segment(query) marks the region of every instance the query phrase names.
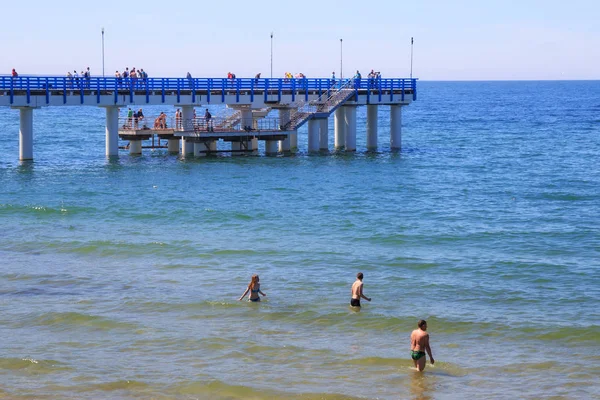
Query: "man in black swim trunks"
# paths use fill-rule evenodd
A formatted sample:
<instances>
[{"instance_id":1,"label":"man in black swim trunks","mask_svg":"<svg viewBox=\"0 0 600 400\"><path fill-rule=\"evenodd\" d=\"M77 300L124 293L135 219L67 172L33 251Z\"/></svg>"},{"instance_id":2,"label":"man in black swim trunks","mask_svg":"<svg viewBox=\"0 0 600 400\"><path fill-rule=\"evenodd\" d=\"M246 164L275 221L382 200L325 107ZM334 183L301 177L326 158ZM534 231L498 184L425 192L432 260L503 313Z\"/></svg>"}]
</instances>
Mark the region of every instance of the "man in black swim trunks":
<instances>
[{"instance_id":1,"label":"man in black swim trunks","mask_svg":"<svg viewBox=\"0 0 600 400\"><path fill-rule=\"evenodd\" d=\"M363 272L358 272L356 281L353 283L351 291L351 298L350 305L353 307L361 307L360 301L361 297L368 301L371 301L371 298L366 297L363 293Z\"/></svg>"}]
</instances>

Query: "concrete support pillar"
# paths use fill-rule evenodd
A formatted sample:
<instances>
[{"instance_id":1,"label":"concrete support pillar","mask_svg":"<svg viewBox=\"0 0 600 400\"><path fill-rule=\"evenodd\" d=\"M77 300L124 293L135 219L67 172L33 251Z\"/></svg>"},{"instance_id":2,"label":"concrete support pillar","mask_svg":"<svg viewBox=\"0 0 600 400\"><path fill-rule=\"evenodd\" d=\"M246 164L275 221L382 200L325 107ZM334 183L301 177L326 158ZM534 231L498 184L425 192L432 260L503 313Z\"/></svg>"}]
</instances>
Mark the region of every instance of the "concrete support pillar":
<instances>
[{"instance_id":1,"label":"concrete support pillar","mask_svg":"<svg viewBox=\"0 0 600 400\"><path fill-rule=\"evenodd\" d=\"M282 127L289 122L290 118L290 110L288 109L279 109L279 125ZM289 135L286 139L280 141L279 146L279 151L282 152L290 152L291 148L291 143Z\"/></svg>"},{"instance_id":2,"label":"concrete support pillar","mask_svg":"<svg viewBox=\"0 0 600 400\"><path fill-rule=\"evenodd\" d=\"M335 150L339 150L345 148L345 139L346 135L345 130L345 107L340 107L335 111L334 122L334 144Z\"/></svg>"},{"instance_id":3,"label":"concrete support pillar","mask_svg":"<svg viewBox=\"0 0 600 400\"><path fill-rule=\"evenodd\" d=\"M345 149L347 152L352 151L356 151L356 116L357 106L344 106L341 108L345 108L345 120L346 138Z\"/></svg>"},{"instance_id":4,"label":"concrete support pillar","mask_svg":"<svg viewBox=\"0 0 600 400\"><path fill-rule=\"evenodd\" d=\"M329 122L328 118L324 118L319 120L320 124L320 130L319 128L320 133L319 148L322 151L327 151L328 149L328 122Z\"/></svg>"},{"instance_id":5,"label":"concrete support pillar","mask_svg":"<svg viewBox=\"0 0 600 400\"><path fill-rule=\"evenodd\" d=\"M168 149L167 149L169 153L178 153L179 151L180 139L178 138L169 138L168 141Z\"/></svg>"},{"instance_id":6,"label":"concrete support pillar","mask_svg":"<svg viewBox=\"0 0 600 400\"><path fill-rule=\"evenodd\" d=\"M33 160L33 108L20 108L20 120L19 143L19 160L24 161L29 160Z\"/></svg>"},{"instance_id":7,"label":"concrete support pillar","mask_svg":"<svg viewBox=\"0 0 600 400\"><path fill-rule=\"evenodd\" d=\"M245 127L253 127L253 119L252 110L250 109L242 109L240 110L241 114L241 119L240 124L243 130L244 128Z\"/></svg>"},{"instance_id":8,"label":"concrete support pillar","mask_svg":"<svg viewBox=\"0 0 600 400\"><path fill-rule=\"evenodd\" d=\"M231 151L232 156L237 156L241 154L239 151L240 149L241 151L241 142L232 141L231 143L231 147L232 153Z\"/></svg>"},{"instance_id":9,"label":"concrete support pillar","mask_svg":"<svg viewBox=\"0 0 600 400\"><path fill-rule=\"evenodd\" d=\"M295 132L289 134L290 146L290 151L292 152L296 152L298 149L298 136L297 131L293 131Z\"/></svg>"},{"instance_id":10,"label":"concrete support pillar","mask_svg":"<svg viewBox=\"0 0 600 400\"><path fill-rule=\"evenodd\" d=\"M142 140L131 140L129 143L129 151L131 155L141 155L142 153Z\"/></svg>"},{"instance_id":11,"label":"concrete support pillar","mask_svg":"<svg viewBox=\"0 0 600 400\"><path fill-rule=\"evenodd\" d=\"M182 125L185 129L191 126L194 116L194 107L189 105L185 105L181 107L182 117ZM193 143L188 140L187 141L184 136L182 139L182 147L181 151L183 155L190 154L194 152L194 147Z\"/></svg>"},{"instance_id":12,"label":"concrete support pillar","mask_svg":"<svg viewBox=\"0 0 600 400\"><path fill-rule=\"evenodd\" d=\"M377 150L378 145L377 141L378 133L378 105L367 105L367 149L372 151Z\"/></svg>"},{"instance_id":13,"label":"concrete support pillar","mask_svg":"<svg viewBox=\"0 0 600 400\"><path fill-rule=\"evenodd\" d=\"M118 133L118 123L119 107L106 107L106 121L105 152L107 157L118 156L118 142L119 138Z\"/></svg>"},{"instance_id":14,"label":"concrete support pillar","mask_svg":"<svg viewBox=\"0 0 600 400\"><path fill-rule=\"evenodd\" d=\"M265 154L270 155L276 155L278 152L278 145L279 141L271 140L267 140L265 143Z\"/></svg>"},{"instance_id":15,"label":"concrete support pillar","mask_svg":"<svg viewBox=\"0 0 600 400\"><path fill-rule=\"evenodd\" d=\"M253 155L258 155L258 138L251 138L253 139L249 139L247 143L247 148L249 152L248 154Z\"/></svg>"},{"instance_id":16,"label":"concrete support pillar","mask_svg":"<svg viewBox=\"0 0 600 400\"><path fill-rule=\"evenodd\" d=\"M318 152L319 148L319 135L320 121L316 119L310 119L308 122L308 152Z\"/></svg>"},{"instance_id":17,"label":"concrete support pillar","mask_svg":"<svg viewBox=\"0 0 600 400\"><path fill-rule=\"evenodd\" d=\"M390 146L392 150L401 150L402 144L402 136L401 132L402 126L402 114L400 105L392 105L390 108Z\"/></svg>"},{"instance_id":18,"label":"concrete support pillar","mask_svg":"<svg viewBox=\"0 0 600 400\"><path fill-rule=\"evenodd\" d=\"M216 152L217 150L217 142L214 140L207 142L208 148L211 152Z\"/></svg>"},{"instance_id":19,"label":"concrete support pillar","mask_svg":"<svg viewBox=\"0 0 600 400\"><path fill-rule=\"evenodd\" d=\"M290 144L290 148L291 152L296 152L298 149L298 136L297 131L293 131L295 132L289 134ZM299 109L295 108L291 111L293 112L297 112L298 110Z\"/></svg>"},{"instance_id":20,"label":"concrete support pillar","mask_svg":"<svg viewBox=\"0 0 600 400\"><path fill-rule=\"evenodd\" d=\"M206 156L206 151L208 150L208 146L204 143L194 143L193 147L194 149L194 156L198 157L202 157Z\"/></svg>"}]
</instances>

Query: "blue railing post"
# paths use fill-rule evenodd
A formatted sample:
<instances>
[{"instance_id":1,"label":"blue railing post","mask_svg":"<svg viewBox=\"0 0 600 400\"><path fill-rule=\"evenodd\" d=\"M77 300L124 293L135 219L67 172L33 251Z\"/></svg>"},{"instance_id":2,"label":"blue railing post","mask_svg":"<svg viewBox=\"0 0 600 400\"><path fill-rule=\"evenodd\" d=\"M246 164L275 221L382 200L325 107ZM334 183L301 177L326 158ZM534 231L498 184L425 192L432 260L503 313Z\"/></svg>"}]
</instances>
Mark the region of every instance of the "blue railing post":
<instances>
[{"instance_id":1,"label":"blue railing post","mask_svg":"<svg viewBox=\"0 0 600 400\"><path fill-rule=\"evenodd\" d=\"M95 78L96 80L97 99L97 104L101 103L100 102L100 78ZM104 78L103 79L104 81Z\"/></svg>"},{"instance_id":2,"label":"blue railing post","mask_svg":"<svg viewBox=\"0 0 600 400\"><path fill-rule=\"evenodd\" d=\"M133 99L134 89L133 90L134 84L133 79L129 79L129 91L130 103L133 103Z\"/></svg>"},{"instance_id":3,"label":"blue railing post","mask_svg":"<svg viewBox=\"0 0 600 400\"><path fill-rule=\"evenodd\" d=\"M118 88L119 82L118 84L118 79L115 79L114 90L114 104L117 104L118 100Z\"/></svg>"},{"instance_id":4,"label":"blue railing post","mask_svg":"<svg viewBox=\"0 0 600 400\"><path fill-rule=\"evenodd\" d=\"M302 78L303 82L304 89L305 93L305 101L308 101L308 79L306 78Z\"/></svg>"},{"instance_id":5,"label":"blue railing post","mask_svg":"<svg viewBox=\"0 0 600 400\"><path fill-rule=\"evenodd\" d=\"M278 102L281 102L282 93L282 89L283 81L280 77L278 80Z\"/></svg>"},{"instance_id":6,"label":"blue railing post","mask_svg":"<svg viewBox=\"0 0 600 400\"><path fill-rule=\"evenodd\" d=\"M225 101L225 93L227 82L226 78L223 78L222 81L222 87L221 100L223 104Z\"/></svg>"},{"instance_id":7,"label":"blue railing post","mask_svg":"<svg viewBox=\"0 0 600 400\"><path fill-rule=\"evenodd\" d=\"M193 78L195 79L192 79L192 102L195 103L196 101L196 85L195 83L197 78Z\"/></svg>"},{"instance_id":8,"label":"blue railing post","mask_svg":"<svg viewBox=\"0 0 600 400\"><path fill-rule=\"evenodd\" d=\"M27 77L26 80L26 94L27 104L30 104L30 84L29 77Z\"/></svg>"},{"instance_id":9,"label":"blue railing post","mask_svg":"<svg viewBox=\"0 0 600 400\"><path fill-rule=\"evenodd\" d=\"M210 103L211 99L212 80L212 79L213 78L209 78L207 84L207 102Z\"/></svg>"},{"instance_id":10,"label":"blue railing post","mask_svg":"<svg viewBox=\"0 0 600 400\"><path fill-rule=\"evenodd\" d=\"M265 82L264 91L264 102L266 103L268 99L268 93L269 83L270 83L268 78L263 82Z\"/></svg>"},{"instance_id":11,"label":"blue railing post","mask_svg":"<svg viewBox=\"0 0 600 400\"><path fill-rule=\"evenodd\" d=\"M250 100L252 102L254 102L254 84L256 79L254 79L251 81Z\"/></svg>"},{"instance_id":12,"label":"blue railing post","mask_svg":"<svg viewBox=\"0 0 600 400\"><path fill-rule=\"evenodd\" d=\"M405 79L402 79L401 82L402 82L401 87L402 92L401 93L401 100L404 101L405 99Z\"/></svg>"},{"instance_id":13,"label":"blue railing post","mask_svg":"<svg viewBox=\"0 0 600 400\"><path fill-rule=\"evenodd\" d=\"M161 102L164 103L165 103L165 78L162 78L161 81Z\"/></svg>"},{"instance_id":14,"label":"blue railing post","mask_svg":"<svg viewBox=\"0 0 600 400\"><path fill-rule=\"evenodd\" d=\"M45 78L45 82L46 90L45 94L46 100L46 104L49 104L49 93L50 95L49 88L49 78Z\"/></svg>"},{"instance_id":15,"label":"blue railing post","mask_svg":"<svg viewBox=\"0 0 600 400\"><path fill-rule=\"evenodd\" d=\"M148 105L149 101L149 84L147 80L145 80L145 88L146 102Z\"/></svg>"},{"instance_id":16,"label":"blue railing post","mask_svg":"<svg viewBox=\"0 0 600 400\"><path fill-rule=\"evenodd\" d=\"M13 104L14 102L14 83L15 79L11 77L10 80L10 104Z\"/></svg>"},{"instance_id":17,"label":"blue railing post","mask_svg":"<svg viewBox=\"0 0 600 400\"><path fill-rule=\"evenodd\" d=\"M176 79L177 85L177 103L180 103L180 79L178 78Z\"/></svg>"},{"instance_id":18,"label":"blue railing post","mask_svg":"<svg viewBox=\"0 0 600 400\"><path fill-rule=\"evenodd\" d=\"M292 102L296 101L295 100L296 94L296 82L295 78L291 78L292 88Z\"/></svg>"},{"instance_id":19,"label":"blue railing post","mask_svg":"<svg viewBox=\"0 0 600 400\"><path fill-rule=\"evenodd\" d=\"M236 78L236 103L239 103L240 99L240 84L241 78Z\"/></svg>"},{"instance_id":20,"label":"blue railing post","mask_svg":"<svg viewBox=\"0 0 600 400\"><path fill-rule=\"evenodd\" d=\"M413 101L416 101L417 99L417 94L416 79L413 78L411 84L413 92Z\"/></svg>"},{"instance_id":21,"label":"blue railing post","mask_svg":"<svg viewBox=\"0 0 600 400\"><path fill-rule=\"evenodd\" d=\"M393 84L394 82L392 78L390 81L391 82L390 87L390 101L393 101L394 93L394 84Z\"/></svg>"}]
</instances>

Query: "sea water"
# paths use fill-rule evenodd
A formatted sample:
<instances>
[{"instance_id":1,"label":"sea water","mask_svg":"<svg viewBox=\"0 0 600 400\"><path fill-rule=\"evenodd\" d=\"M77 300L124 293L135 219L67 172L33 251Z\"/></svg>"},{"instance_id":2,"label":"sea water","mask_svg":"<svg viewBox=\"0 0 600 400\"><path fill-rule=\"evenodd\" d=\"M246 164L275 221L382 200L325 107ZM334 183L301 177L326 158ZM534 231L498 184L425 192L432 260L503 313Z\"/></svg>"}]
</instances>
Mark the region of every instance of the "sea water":
<instances>
[{"instance_id":1,"label":"sea water","mask_svg":"<svg viewBox=\"0 0 600 400\"><path fill-rule=\"evenodd\" d=\"M182 158L162 150L144 149L142 156L130 156L124 149L116 161L104 157L104 109L86 107L42 108L34 111L34 163L18 163L18 111L0 108L0 311L0 397L20 399L58 398L189 399L380 399L527 398L600 398L600 82L419 82L419 100L403 109L403 147L400 153L389 150L389 107L379 109L379 152L366 153L366 108L358 108L357 153L306 154L306 126L299 131L299 153L282 157L224 155L204 158ZM427 319L436 364L416 373L409 357L409 337L418 319ZM373 299L359 311L349 308L350 287L358 271L364 272L364 292ZM260 304L237 301L255 272L261 276L261 290L267 294ZM175 112L171 107L143 107L146 115ZM225 112L221 106L209 106L214 115ZM333 149L333 124L330 120L330 145Z\"/></svg>"}]
</instances>

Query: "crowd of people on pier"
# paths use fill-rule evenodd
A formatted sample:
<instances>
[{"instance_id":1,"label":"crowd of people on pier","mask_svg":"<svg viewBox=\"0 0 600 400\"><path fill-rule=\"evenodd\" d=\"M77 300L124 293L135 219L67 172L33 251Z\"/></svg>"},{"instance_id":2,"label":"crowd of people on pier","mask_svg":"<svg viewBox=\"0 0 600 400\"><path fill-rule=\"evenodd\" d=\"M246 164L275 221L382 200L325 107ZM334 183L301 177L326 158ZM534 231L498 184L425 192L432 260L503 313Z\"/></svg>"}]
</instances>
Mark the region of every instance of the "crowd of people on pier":
<instances>
[{"instance_id":1,"label":"crowd of people on pier","mask_svg":"<svg viewBox=\"0 0 600 400\"><path fill-rule=\"evenodd\" d=\"M139 87L146 87L147 83L148 75L143 68L138 70L134 66L131 70L127 67L121 74L117 69L114 75L117 80L119 86L128 86L131 84L134 88Z\"/></svg>"},{"instance_id":2,"label":"crowd of people on pier","mask_svg":"<svg viewBox=\"0 0 600 400\"><path fill-rule=\"evenodd\" d=\"M78 75L76 68L72 74L69 70L66 75L67 81L67 87L70 89L75 89L90 88L91 74L90 67L86 67L88 68L84 70Z\"/></svg>"},{"instance_id":3,"label":"crowd of people on pier","mask_svg":"<svg viewBox=\"0 0 600 400\"><path fill-rule=\"evenodd\" d=\"M122 129L131 129L136 130L140 129L145 130L153 129L156 130L169 129L169 125L167 122L167 115L165 112L161 112L154 120L154 122L151 129L146 123L146 118L141 107L135 112L130 106L127 111L127 116L125 121L123 124ZM214 131L212 114L207 107L205 110L203 118L198 118L194 108L193 113L192 126L184 126L182 111L178 107L175 112L174 121L175 129L180 130L210 131Z\"/></svg>"},{"instance_id":4,"label":"crowd of people on pier","mask_svg":"<svg viewBox=\"0 0 600 400\"><path fill-rule=\"evenodd\" d=\"M417 329L413 330L410 337L410 358L412 359L415 369L420 372L424 370L426 365L427 355L429 356L432 366L435 362L433 357L429 339L429 334L427 331L427 323L424 319L417 322ZM367 297L363 292L364 284L363 285L364 273L357 273L355 282L351 285L351 293L350 306L357 311L361 308L361 298L370 302L371 298ZM251 280L244 292L237 301L243 300L248 294L248 301L256 303L261 301L260 295L267 296L261 289L260 280L259 276L256 274L251 276Z\"/></svg>"}]
</instances>

